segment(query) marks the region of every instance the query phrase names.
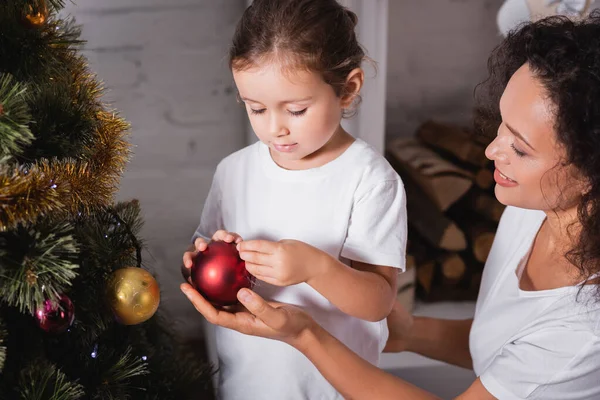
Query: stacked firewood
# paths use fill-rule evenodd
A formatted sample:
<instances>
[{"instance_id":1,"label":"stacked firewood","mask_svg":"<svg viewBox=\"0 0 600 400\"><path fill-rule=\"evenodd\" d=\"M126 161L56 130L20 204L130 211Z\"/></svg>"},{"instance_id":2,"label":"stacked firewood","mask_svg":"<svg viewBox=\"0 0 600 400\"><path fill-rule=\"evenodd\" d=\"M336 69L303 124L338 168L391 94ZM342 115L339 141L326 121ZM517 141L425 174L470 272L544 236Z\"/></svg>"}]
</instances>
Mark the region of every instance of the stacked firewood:
<instances>
[{"instance_id":1,"label":"stacked firewood","mask_svg":"<svg viewBox=\"0 0 600 400\"><path fill-rule=\"evenodd\" d=\"M387 143L386 157L402 178L406 188L409 231L407 253L407 273L400 277L399 298L408 298L416 289L416 297L424 301L451 301L474 300L477 295L483 267L493 242L496 228L505 207L494 198L493 164L485 156L484 152L489 139L477 136L459 127L429 121L419 127L414 138L399 138ZM410 284L414 276L416 288Z\"/></svg>"}]
</instances>

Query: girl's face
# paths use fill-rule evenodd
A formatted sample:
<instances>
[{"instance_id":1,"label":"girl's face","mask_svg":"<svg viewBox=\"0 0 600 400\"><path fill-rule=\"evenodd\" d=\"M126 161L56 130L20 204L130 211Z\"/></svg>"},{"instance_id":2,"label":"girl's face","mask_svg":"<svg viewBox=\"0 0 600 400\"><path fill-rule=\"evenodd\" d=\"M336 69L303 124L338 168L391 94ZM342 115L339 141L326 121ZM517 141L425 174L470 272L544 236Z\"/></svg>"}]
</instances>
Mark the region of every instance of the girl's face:
<instances>
[{"instance_id":1,"label":"girl's face","mask_svg":"<svg viewBox=\"0 0 600 400\"><path fill-rule=\"evenodd\" d=\"M566 152L557 140L554 129L555 121L553 105L541 83L530 70L526 63L512 76L500 100L500 108L502 119L497 136L486 150L486 157L495 162L494 178L496 182L495 195L501 203L522 208L544 210L567 210L576 206L585 187L575 168L564 163Z\"/></svg>"},{"instance_id":2,"label":"girl's face","mask_svg":"<svg viewBox=\"0 0 600 400\"><path fill-rule=\"evenodd\" d=\"M282 167L289 169L305 169L314 167L317 157L322 164L332 160L323 159L324 150L336 135L344 134L340 124L344 103L342 99L336 95L333 88L323 80L319 73L304 70L284 71L279 63L266 63L244 70L233 70L233 76L241 98L245 105L253 130L261 141L269 146L273 160Z\"/></svg>"}]
</instances>

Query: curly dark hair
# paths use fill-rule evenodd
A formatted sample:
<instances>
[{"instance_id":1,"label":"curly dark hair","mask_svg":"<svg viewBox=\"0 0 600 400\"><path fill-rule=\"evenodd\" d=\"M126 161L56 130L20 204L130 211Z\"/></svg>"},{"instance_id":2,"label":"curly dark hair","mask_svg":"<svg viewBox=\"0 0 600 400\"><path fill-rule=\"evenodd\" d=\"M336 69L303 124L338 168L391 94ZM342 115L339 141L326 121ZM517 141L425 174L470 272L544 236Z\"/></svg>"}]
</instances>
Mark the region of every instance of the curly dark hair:
<instances>
[{"instance_id":1,"label":"curly dark hair","mask_svg":"<svg viewBox=\"0 0 600 400\"><path fill-rule=\"evenodd\" d=\"M576 266L585 282L600 271L600 11L594 11L588 18L576 22L561 16L554 16L523 25L508 34L504 41L494 50L488 61L489 78L476 88L477 103L475 125L480 133L495 134L500 123L499 100L510 78L525 62L544 86L554 107L556 137L566 150L566 164L574 165L589 183L589 189L584 192L578 205L578 217L581 228L576 240L576 245L565 254L567 260Z\"/></svg>"}]
</instances>

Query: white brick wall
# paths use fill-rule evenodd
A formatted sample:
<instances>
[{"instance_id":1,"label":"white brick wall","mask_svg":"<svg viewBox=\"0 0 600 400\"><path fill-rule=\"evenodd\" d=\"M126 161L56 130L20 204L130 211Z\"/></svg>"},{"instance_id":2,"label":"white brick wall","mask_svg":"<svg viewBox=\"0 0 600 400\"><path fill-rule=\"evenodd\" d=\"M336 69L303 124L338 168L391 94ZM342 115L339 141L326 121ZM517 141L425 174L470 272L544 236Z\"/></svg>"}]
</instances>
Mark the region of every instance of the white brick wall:
<instances>
[{"instance_id":1,"label":"white brick wall","mask_svg":"<svg viewBox=\"0 0 600 400\"><path fill-rule=\"evenodd\" d=\"M200 318L177 288L182 279L179 270L182 253L197 224L204 199L208 191L214 169L220 159L245 145L245 116L242 108L236 104L233 82L227 66L226 56L233 29L245 6L245 0L78 0L76 6L69 2L65 12L75 16L83 31L83 38L88 41L84 53L88 57L92 69L109 89L105 99L132 124L131 141L134 145L134 155L122 180L118 199L139 198L145 218L144 237L147 241L149 254L145 254L146 260L156 269L162 289L162 307L173 314L178 321L185 321L183 331L196 333Z\"/></svg>"}]
</instances>

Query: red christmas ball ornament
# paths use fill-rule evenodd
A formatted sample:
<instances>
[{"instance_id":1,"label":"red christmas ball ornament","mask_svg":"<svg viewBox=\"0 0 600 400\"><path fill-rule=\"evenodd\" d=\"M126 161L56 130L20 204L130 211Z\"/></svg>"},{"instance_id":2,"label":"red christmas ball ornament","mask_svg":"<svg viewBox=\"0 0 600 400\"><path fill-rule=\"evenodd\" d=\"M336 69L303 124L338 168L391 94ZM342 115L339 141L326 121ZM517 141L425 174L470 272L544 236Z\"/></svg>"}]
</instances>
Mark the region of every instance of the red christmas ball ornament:
<instances>
[{"instance_id":1,"label":"red christmas ball ornament","mask_svg":"<svg viewBox=\"0 0 600 400\"><path fill-rule=\"evenodd\" d=\"M197 254L193 261L193 265L191 269L191 280L193 285L207 300L216 305L222 306L238 304L237 293L241 288L251 288L254 282L254 277L248 273L245 267L245 262L241 259L234 243L228 243L220 241L211 241L206 250Z\"/></svg>"},{"instance_id":2,"label":"red christmas ball ornament","mask_svg":"<svg viewBox=\"0 0 600 400\"><path fill-rule=\"evenodd\" d=\"M68 329L72 325L75 316L74 311L74 306L71 300L67 296L63 294L57 302L46 299L40 308L37 309L35 313L35 317L40 328L46 332L56 334L62 333Z\"/></svg>"}]
</instances>

